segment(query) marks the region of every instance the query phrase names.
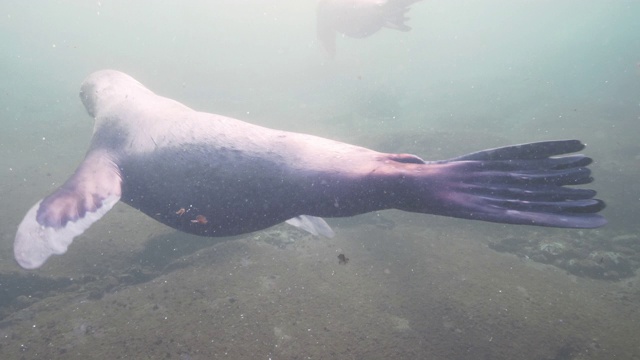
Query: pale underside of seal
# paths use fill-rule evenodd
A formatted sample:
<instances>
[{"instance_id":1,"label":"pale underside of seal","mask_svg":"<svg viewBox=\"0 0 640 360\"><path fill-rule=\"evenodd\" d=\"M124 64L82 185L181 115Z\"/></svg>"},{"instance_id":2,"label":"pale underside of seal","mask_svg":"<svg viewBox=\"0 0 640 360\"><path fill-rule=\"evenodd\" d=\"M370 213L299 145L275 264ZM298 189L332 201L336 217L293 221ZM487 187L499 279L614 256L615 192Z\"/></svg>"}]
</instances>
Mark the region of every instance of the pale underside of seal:
<instances>
[{"instance_id":1,"label":"pale underside of seal","mask_svg":"<svg viewBox=\"0 0 640 360\"><path fill-rule=\"evenodd\" d=\"M176 101L156 95L130 76L114 70L103 70L90 75L82 84L80 96L87 110L95 120L94 132L87 155L74 174L59 188L33 206L19 225L14 245L15 258L23 268L39 268L51 255L64 253L73 240L103 216L120 200L170 227L193 234L216 237L242 234L266 228L285 221L315 234L333 236L333 232L321 217L344 217L384 209L392 209L503 223L574 228L592 228L604 225L606 221L598 212L605 206L593 190L567 187L591 182L588 157L581 155L557 156L582 150L585 146L578 140L564 140L518 145L483 151L444 161L426 162L414 155L383 153L315 136L269 129L219 115L195 111Z\"/></svg>"}]
</instances>

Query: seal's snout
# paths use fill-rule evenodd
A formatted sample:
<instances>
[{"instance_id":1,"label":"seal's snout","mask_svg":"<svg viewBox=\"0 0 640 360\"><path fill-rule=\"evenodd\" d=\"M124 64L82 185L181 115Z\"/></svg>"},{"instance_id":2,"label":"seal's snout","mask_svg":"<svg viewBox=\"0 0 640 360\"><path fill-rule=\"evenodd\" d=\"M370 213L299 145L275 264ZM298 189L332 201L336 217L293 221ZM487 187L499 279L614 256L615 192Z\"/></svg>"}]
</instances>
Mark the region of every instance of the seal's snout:
<instances>
[{"instance_id":1,"label":"seal's snout","mask_svg":"<svg viewBox=\"0 0 640 360\"><path fill-rule=\"evenodd\" d=\"M121 101L128 98L129 94L134 93L146 92L151 93L146 87L130 76L117 70L101 70L91 74L83 81L79 95L88 113L95 118L104 104L113 104L114 102Z\"/></svg>"},{"instance_id":2,"label":"seal's snout","mask_svg":"<svg viewBox=\"0 0 640 360\"><path fill-rule=\"evenodd\" d=\"M88 76L82 83L79 95L81 100L87 111L92 117L96 116L99 99L104 96L107 89L112 86L112 80L114 76L120 72L112 70L103 70L101 71L95 72Z\"/></svg>"},{"instance_id":3,"label":"seal's snout","mask_svg":"<svg viewBox=\"0 0 640 360\"><path fill-rule=\"evenodd\" d=\"M79 94L82 102L90 116L95 118L95 102L94 98L96 97L92 96L92 95L91 91L86 90L84 86L81 89L80 94Z\"/></svg>"}]
</instances>

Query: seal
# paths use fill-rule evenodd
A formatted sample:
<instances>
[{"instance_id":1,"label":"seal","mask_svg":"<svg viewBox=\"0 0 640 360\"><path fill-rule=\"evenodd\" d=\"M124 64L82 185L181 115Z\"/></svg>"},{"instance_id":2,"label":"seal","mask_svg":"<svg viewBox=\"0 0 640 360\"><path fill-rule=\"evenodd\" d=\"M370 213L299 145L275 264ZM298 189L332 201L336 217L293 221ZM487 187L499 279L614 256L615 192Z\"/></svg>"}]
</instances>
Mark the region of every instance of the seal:
<instances>
[{"instance_id":1,"label":"seal","mask_svg":"<svg viewBox=\"0 0 640 360\"><path fill-rule=\"evenodd\" d=\"M354 38L365 38L384 28L388 28L406 32L412 29L404 23L409 19L406 15L411 4L422 0L319 0L316 13L317 23L317 37L327 52L332 58L336 54L336 37L337 33Z\"/></svg>"},{"instance_id":2,"label":"seal","mask_svg":"<svg viewBox=\"0 0 640 360\"><path fill-rule=\"evenodd\" d=\"M427 162L415 155L386 153L310 135L269 129L219 115L195 111L178 102L155 94L129 75L113 70L103 70L92 74L82 83L80 96L88 112L95 120L94 132L85 158L71 177L59 188L33 206L18 227L14 245L14 257L23 268L39 268L51 255L65 253L72 240L101 218L120 200L160 222L180 231L211 237L236 235L260 230L285 221L316 234L333 236L333 231L321 217L346 217L378 210L389 209L503 223L575 228L596 228L607 222L598 212L605 206L593 190L565 186L585 184L593 180L587 167L593 160L583 155L557 156L582 150L584 146L579 140L561 140L511 146L477 152L448 160Z\"/></svg>"}]
</instances>

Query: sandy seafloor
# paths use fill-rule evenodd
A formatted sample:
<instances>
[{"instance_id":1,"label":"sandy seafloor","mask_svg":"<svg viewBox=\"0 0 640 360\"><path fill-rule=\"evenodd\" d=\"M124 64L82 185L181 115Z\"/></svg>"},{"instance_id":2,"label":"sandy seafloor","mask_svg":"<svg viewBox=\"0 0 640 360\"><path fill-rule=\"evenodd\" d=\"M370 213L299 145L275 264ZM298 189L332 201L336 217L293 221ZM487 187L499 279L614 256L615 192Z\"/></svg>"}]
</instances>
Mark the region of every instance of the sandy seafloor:
<instances>
[{"instance_id":1,"label":"sandy seafloor","mask_svg":"<svg viewBox=\"0 0 640 360\"><path fill-rule=\"evenodd\" d=\"M300 1L222 0L215 2L41 2L6 1L0 4L1 52L0 211L0 359L542 359L547 360L640 359L640 225L638 215L640 164L640 34L637 30L638 4L631 1L504 2L498 1L425 1L412 7L410 33L386 31L365 40L338 39L338 58L329 62L314 41L313 3ZM564 230L472 222L389 210L347 219L327 219L337 233L334 239L317 238L285 225L233 238L211 239L188 236L166 227L121 203L74 242L65 256L55 256L39 270L25 272L13 261L12 246L15 230L27 209L67 179L85 154L93 126L77 96L80 83L91 71L113 67L128 72L155 91L200 110L237 117L264 126L301 131L387 151L415 153L427 159L444 159L481 149L539 140L577 138L589 144L584 153L594 158L594 188L607 203L608 226L594 230ZM338 262L339 253L350 259L345 265Z\"/></svg>"},{"instance_id":2,"label":"sandy seafloor","mask_svg":"<svg viewBox=\"0 0 640 360\"><path fill-rule=\"evenodd\" d=\"M44 289L12 301L13 310L0 324L0 353L4 359L66 358L216 359L640 359L637 337L640 326L637 317L640 299L637 278L613 282L576 277L554 267L488 249L495 230L489 225L444 220L430 221L423 217L384 212L384 221L370 215L364 225L336 227L338 234L333 240L319 239L284 226L211 245L204 240L164 230L120 205L114 215L97 225L100 238L74 246L66 257L54 259L44 278L81 276L63 284L43 284ZM28 292L37 275L3 273L3 281L19 275L18 289ZM121 232L112 230L129 223L129 215L139 220L139 225ZM154 233L146 244L134 243L130 239L149 237L151 227ZM337 257L341 252L350 259L347 264L339 264ZM535 230L527 230L525 236L543 236ZM514 231L504 230L503 237Z\"/></svg>"}]
</instances>

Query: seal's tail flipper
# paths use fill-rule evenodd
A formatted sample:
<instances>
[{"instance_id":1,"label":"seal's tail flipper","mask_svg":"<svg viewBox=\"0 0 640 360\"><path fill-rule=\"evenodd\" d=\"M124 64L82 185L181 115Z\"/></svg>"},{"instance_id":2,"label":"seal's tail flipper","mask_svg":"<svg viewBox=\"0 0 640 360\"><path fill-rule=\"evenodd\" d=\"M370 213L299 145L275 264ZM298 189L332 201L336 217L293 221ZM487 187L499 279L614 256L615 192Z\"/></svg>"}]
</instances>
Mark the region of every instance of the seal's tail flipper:
<instances>
[{"instance_id":1,"label":"seal's tail flipper","mask_svg":"<svg viewBox=\"0 0 640 360\"><path fill-rule=\"evenodd\" d=\"M19 226L14 243L14 256L22 268L33 269L40 267L52 254L64 254L74 238L82 233L103 216L119 201L121 193L121 180L118 168L108 155L96 152L88 154L74 175L52 194L35 204L27 213Z\"/></svg>"},{"instance_id":2,"label":"seal's tail flipper","mask_svg":"<svg viewBox=\"0 0 640 360\"><path fill-rule=\"evenodd\" d=\"M572 228L596 228L604 225L606 221L598 212L605 207L604 201L592 198L597 194L594 190L579 188L569 188L564 185L580 185L589 183L593 180L587 167L593 160L583 155L557 156L582 150L585 146L578 140L562 140L525 144L481 151L452 159L424 164L430 168L417 176L418 183L412 185L418 194L413 193L398 208L409 211L429 213L454 217L503 223Z\"/></svg>"}]
</instances>

